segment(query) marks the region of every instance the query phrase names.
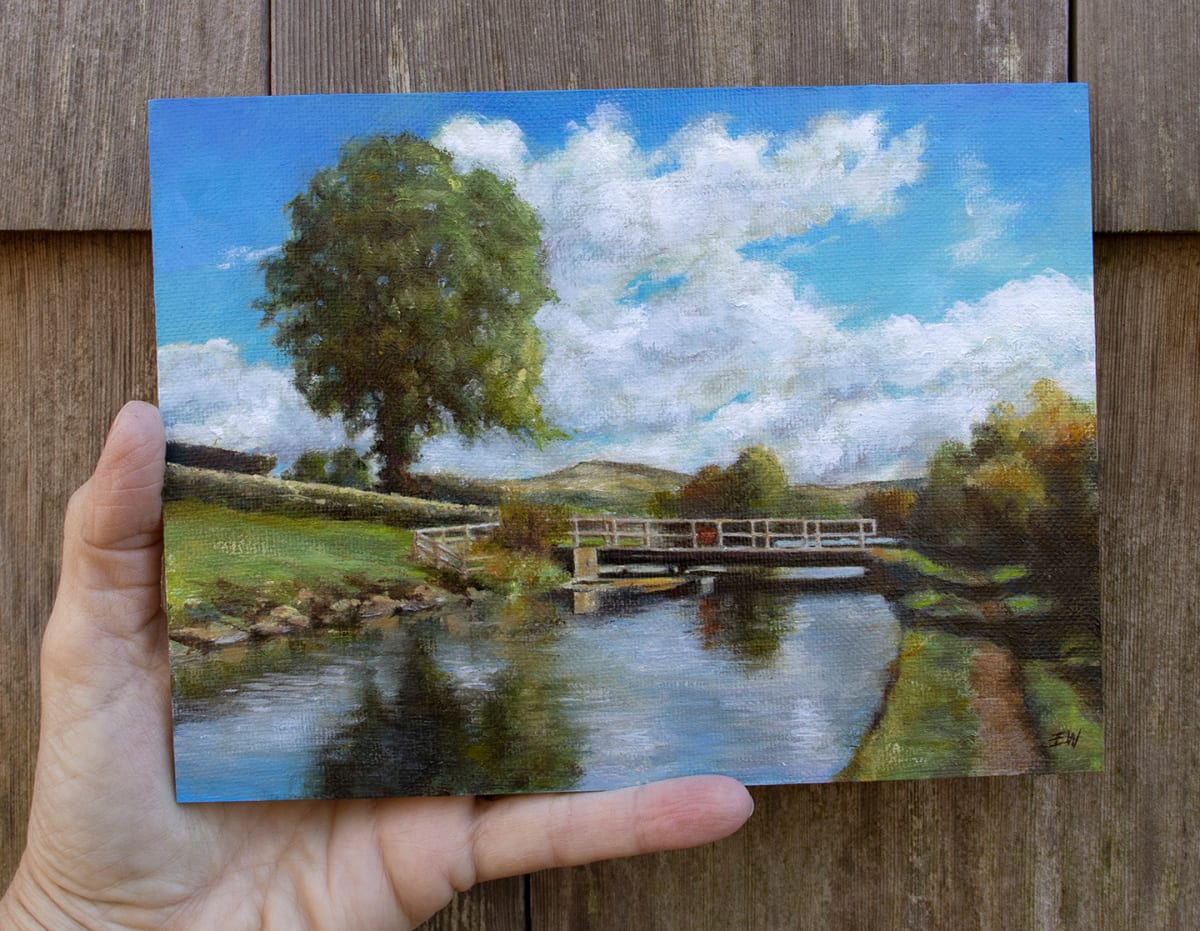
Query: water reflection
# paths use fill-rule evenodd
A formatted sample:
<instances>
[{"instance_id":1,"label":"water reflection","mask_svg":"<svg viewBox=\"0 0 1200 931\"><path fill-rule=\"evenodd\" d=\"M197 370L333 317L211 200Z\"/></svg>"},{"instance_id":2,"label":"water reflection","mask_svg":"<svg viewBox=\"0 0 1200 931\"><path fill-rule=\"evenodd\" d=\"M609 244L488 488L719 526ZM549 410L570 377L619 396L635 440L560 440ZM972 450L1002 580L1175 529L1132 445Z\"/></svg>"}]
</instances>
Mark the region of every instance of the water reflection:
<instances>
[{"instance_id":1,"label":"water reflection","mask_svg":"<svg viewBox=\"0 0 1200 931\"><path fill-rule=\"evenodd\" d=\"M224 664L219 689L206 693L198 671L177 703L176 753L181 797L190 799L459 793L606 788L694 772L721 772L755 783L827 780L845 766L880 704L888 667L898 648L900 627L883 597L859 589L823 590L777 581L720 578L708 594L604 598L595 614L574 615L570 597L502 603L438 617L396 620L394 626L336 639L314 638L304 646L263 645L275 659L250 661L240 682Z\"/></svg>"},{"instance_id":2,"label":"water reflection","mask_svg":"<svg viewBox=\"0 0 1200 931\"><path fill-rule=\"evenodd\" d=\"M478 686L464 684L439 667L436 658L439 640L430 629L409 628L402 631L403 648L391 653L398 663L394 691L384 696L372 675L363 677L361 696L352 723L321 747L311 794L320 797L358 797L403 794L493 793L564 789L573 786L582 772L578 761L580 730L568 721L562 701L566 688L549 667L549 652L516 651L507 664Z\"/></svg>"},{"instance_id":3,"label":"water reflection","mask_svg":"<svg viewBox=\"0 0 1200 931\"><path fill-rule=\"evenodd\" d=\"M706 649L719 648L725 650L735 658L752 667L769 666L789 628L791 617L784 597L778 593L753 589L743 585L699 598L697 608L697 630Z\"/></svg>"}]
</instances>

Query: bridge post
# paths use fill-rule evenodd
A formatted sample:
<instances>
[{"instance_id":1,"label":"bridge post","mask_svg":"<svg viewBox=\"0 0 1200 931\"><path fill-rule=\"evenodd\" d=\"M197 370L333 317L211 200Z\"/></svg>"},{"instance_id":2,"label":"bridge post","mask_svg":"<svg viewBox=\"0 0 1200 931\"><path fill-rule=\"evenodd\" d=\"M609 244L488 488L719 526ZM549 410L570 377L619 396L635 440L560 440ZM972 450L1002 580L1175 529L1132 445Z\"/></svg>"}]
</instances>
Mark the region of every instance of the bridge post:
<instances>
[{"instance_id":1,"label":"bridge post","mask_svg":"<svg viewBox=\"0 0 1200 931\"><path fill-rule=\"evenodd\" d=\"M574 547L573 552L573 581L599 581L599 572L598 548L594 547Z\"/></svg>"}]
</instances>

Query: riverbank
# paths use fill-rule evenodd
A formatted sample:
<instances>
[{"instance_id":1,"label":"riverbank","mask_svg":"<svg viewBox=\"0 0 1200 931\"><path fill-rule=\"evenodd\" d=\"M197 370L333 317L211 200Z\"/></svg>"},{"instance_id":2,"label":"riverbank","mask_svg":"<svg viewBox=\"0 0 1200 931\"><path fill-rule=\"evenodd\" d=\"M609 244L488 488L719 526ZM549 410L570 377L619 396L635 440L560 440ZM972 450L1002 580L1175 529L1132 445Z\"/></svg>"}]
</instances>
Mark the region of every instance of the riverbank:
<instances>
[{"instance_id":1,"label":"riverbank","mask_svg":"<svg viewBox=\"0 0 1200 931\"><path fill-rule=\"evenodd\" d=\"M1098 683L1099 641L1094 618L1066 592L1036 584L1026 567L1018 565L978 568L942 565L914 550L878 551L882 572L875 586L890 600L906 631L901 650L890 671L890 682L879 711L840 778L849 780L921 778L940 775L1092 771L1102 769L1104 744Z\"/></svg>"},{"instance_id":2,"label":"riverbank","mask_svg":"<svg viewBox=\"0 0 1200 931\"><path fill-rule=\"evenodd\" d=\"M466 580L430 570L411 561L412 531L379 522L242 511L193 499L166 501L164 507L169 636L178 646L209 649L317 629L350 629L387 618L500 596L508 597L553 589L569 576L544 557L487 545L480 550L481 572Z\"/></svg>"}]
</instances>

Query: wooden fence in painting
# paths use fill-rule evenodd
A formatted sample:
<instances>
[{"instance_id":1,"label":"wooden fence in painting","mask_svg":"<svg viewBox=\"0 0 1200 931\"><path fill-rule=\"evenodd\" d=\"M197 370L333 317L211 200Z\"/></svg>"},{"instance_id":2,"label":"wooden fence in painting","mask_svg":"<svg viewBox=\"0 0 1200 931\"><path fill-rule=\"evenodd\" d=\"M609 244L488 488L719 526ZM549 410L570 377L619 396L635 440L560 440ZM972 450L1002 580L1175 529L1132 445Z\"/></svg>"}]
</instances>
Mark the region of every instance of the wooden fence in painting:
<instances>
[{"instance_id":1,"label":"wooden fence in painting","mask_svg":"<svg viewBox=\"0 0 1200 931\"><path fill-rule=\"evenodd\" d=\"M473 543L490 538L500 524L487 523L416 529L413 533L412 556L415 562L433 568L456 573L465 578L472 572L481 568L481 564L470 561Z\"/></svg>"}]
</instances>

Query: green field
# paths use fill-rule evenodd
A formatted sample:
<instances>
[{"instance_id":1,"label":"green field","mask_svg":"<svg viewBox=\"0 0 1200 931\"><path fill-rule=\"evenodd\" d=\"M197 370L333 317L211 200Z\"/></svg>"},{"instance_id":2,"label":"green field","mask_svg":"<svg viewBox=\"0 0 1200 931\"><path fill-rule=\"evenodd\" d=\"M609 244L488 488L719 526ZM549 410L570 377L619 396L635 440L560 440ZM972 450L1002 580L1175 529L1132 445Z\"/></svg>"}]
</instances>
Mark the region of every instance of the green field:
<instances>
[{"instance_id":1,"label":"green field","mask_svg":"<svg viewBox=\"0 0 1200 931\"><path fill-rule=\"evenodd\" d=\"M346 577L376 579L424 578L424 571L410 562L412 531L373 522L285 516L280 514L246 512L188 499L164 503L164 524L166 575L173 620L186 599L208 600L214 586L221 581L271 594L282 602L301 588L345 585Z\"/></svg>"}]
</instances>

